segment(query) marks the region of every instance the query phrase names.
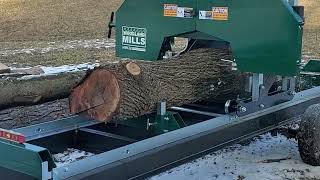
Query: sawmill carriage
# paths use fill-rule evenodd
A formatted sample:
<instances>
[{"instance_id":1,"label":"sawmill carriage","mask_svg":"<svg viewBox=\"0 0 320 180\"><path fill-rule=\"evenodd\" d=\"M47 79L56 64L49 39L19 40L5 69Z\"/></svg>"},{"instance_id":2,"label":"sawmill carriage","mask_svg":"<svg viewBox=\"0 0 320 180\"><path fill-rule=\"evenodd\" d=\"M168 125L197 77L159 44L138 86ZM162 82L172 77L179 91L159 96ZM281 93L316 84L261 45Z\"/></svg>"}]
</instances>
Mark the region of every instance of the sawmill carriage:
<instances>
[{"instance_id":1,"label":"sawmill carriage","mask_svg":"<svg viewBox=\"0 0 320 180\"><path fill-rule=\"evenodd\" d=\"M74 116L68 118L8 131L1 130L0 151L7 156L0 156L0 174L7 179L102 179L106 177L113 179L132 179L145 177L233 143L261 134L293 121L302 116L301 129L298 135L301 157L307 163L320 166L320 158L317 154L320 147L319 107L320 87L316 87L296 93L296 78L299 74L319 71L319 62L313 59L307 64L301 63L301 52L304 20L303 7L297 5L295 1L275 0L240 0L236 1L224 0L209 1L193 0L126 0L111 18L109 36L115 26L116 56L125 60L100 67L89 72L87 76L73 91L70 97L70 109ZM61 167L57 167L50 154L61 152L70 146L97 154ZM187 40L187 44L178 51L174 51L173 45L179 37Z\"/></svg>"}]
</instances>

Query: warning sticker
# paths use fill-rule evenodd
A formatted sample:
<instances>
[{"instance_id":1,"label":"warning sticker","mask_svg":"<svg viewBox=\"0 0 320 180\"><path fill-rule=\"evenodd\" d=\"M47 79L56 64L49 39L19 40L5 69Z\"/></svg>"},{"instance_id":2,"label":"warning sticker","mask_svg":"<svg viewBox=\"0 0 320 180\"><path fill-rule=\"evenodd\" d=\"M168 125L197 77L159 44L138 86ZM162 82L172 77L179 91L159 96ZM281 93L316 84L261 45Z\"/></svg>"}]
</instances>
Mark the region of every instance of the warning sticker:
<instances>
[{"instance_id":1,"label":"warning sticker","mask_svg":"<svg viewBox=\"0 0 320 180\"><path fill-rule=\"evenodd\" d=\"M147 31L146 28L131 27L123 26L122 29L122 48L127 50L136 51L140 51L145 52L146 50Z\"/></svg>"},{"instance_id":2,"label":"warning sticker","mask_svg":"<svg viewBox=\"0 0 320 180\"><path fill-rule=\"evenodd\" d=\"M228 20L228 7L213 7L212 10L212 19L215 20Z\"/></svg>"},{"instance_id":3,"label":"warning sticker","mask_svg":"<svg viewBox=\"0 0 320 180\"><path fill-rule=\"evenodd\" d=\"M212 17L212 11L199 11L199 19L212 19L213 15Z\"/></svg>"},{"instance_id":4,"label":"warning sticker","mask_svg":"<svg viewBox=\"0 0 320 180\"><path fill-rule=\"evenodd\" d=\"M183 7L178 7L178 10L177 17L186 18L192 18L193 16L193 8Z\"/></svg>"},{"instance_id":5,"label":"warning sticker","mask_svg":"<svg viewBox=\"0 0 320 180\"><path fill-rule=\"evenodd\" d=\"M164 4L164 16L175 17L177 17L178 11L178 5L174 4Z\"/></svg>"},{"instance_id":6,"label":"warning sticker","mask_svg":"<svg viewBox=\"0 0 320 180\"><path fill-rule=\"evenodd\" d=\"M171 17L189 18L191 18L193 17L193 8L185 7L178 7L178 5L174 4L164 4L164 16Z\"/></svg>"}]
</instances>

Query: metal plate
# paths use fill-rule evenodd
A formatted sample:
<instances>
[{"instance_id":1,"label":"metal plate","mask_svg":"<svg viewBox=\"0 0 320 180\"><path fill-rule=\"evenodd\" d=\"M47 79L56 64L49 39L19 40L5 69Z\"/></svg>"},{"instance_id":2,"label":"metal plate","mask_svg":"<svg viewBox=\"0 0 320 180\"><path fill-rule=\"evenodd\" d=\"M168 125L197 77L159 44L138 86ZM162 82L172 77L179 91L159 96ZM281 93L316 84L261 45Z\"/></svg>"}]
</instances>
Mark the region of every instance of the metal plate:
<instances>
[{"instance_id":1,"label":"metal plate","mask_svg":"<svg viewBox=\"0 0 320 180\"><path fill-rule=\"evenodd\" d=\"M101 122L86 118L79 116L73 116L66 118L57 120L43 123L21 128L13 129L13 131L18 132L26 136L26 140L29 141L36 139L37 139L61 133L76 129L93 125L101 123Z\"/></svg>"}]
</instances>

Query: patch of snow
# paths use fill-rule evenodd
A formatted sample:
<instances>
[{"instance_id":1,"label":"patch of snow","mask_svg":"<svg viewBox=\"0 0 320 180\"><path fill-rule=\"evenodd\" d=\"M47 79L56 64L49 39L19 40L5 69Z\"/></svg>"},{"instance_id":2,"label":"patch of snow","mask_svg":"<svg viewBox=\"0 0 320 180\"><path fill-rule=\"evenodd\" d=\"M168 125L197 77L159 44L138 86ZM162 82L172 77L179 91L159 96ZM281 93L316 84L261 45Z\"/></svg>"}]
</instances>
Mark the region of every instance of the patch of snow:
<instances>
[{"instance_id":1,"label":"patch of snow","mask_svg":"<svg viewBox=\"0 0 320 180\"><path fill-rule=\"evenodd\" d=\"M92 69L99 66L99 63L82 63L84 64L70 65L66 65L54 67L39 66L44 72L43 74L37 75L29 75L23 76L17 79L20 80L26 80L34 78L42 77L43 76L56 75L61 73L70 72L84 71L87 70Z\"/></svg>"},{"instance_id":2,"label":"patch of snow","mask_svg":"<svg viewBox=\"0 0 320 180\"><path fill-rule=\"evenodd\" d=\"M94 155L93 153L87 152L81 150L70 148L67 149L67 150L62 153L55 154L54 153L53 158L57 167L60 167L70 163L73 162L89 157Z\"/></svg>"},{"instance_id":3,"label":"patch of snow","mask_svg":"<svg viewBox=\"0 0 320 180\"><path fill-rule=\"evenodd\" d=\"M99 63L91 64L93 63L82 63L84 64L72 65L66 65L55 67L49 67L41 66L41 68L44 72L45 75L49 75L62 73L67 72L74 72L83 70L92 69L95 67L99 66Z\"/></svg>"},{"instance_id":4,"label":"patch of snow","mask_svg":"<svg viewBox=\"0 0 320 180\"><path fill-rule=\"evenodd\" d=\"M194 161L180 166L150 178L152 180L180 179L197 180L210 180L214 179L225 180L241 179L252 180L265 180L270 179L274 180L291 179L293 180L304 179L320 178L320 167L316 167L310 166L302 162L298 151L297 142L282 135L273 136L269 133L260 136L248 145L244 146L238 144L205 156ZM285 159L278 162L267 162L267 160L274 160L276 159Z\"/></svg>"},{"instance_id":5,"label":"patch of snow","mask_svg":"<svg viewBox=\"0 0 320 180\"><path fill-rule=\"evenodd\" d=\"M0 55L2 56L6 56L18 54L29 54L40 53L42 54L47 53L53 51L65 50L72 49L91 48L96 49L105 49L115 47L115 41L111 39L94 39L92 40L78 40L68 41L54 42L50 42L46 43L46 46L42 47L35 47L37 48L32 47L28 48L18 49L0 50Z\"/></svg>"}]
</instances>

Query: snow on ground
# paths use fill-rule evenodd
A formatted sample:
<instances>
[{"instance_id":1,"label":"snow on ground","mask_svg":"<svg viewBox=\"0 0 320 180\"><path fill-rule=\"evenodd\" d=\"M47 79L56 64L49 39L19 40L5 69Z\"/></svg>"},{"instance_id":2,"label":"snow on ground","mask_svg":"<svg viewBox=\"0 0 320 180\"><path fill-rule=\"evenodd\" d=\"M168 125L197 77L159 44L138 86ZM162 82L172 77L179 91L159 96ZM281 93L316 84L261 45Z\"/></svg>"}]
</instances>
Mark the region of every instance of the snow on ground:
<instances>
[{"instance_id":1,"label":"snow on ground","mask_svg":"<svg viewBox=\"0 0 320 180\"><path fill-rule=\"evenodd\" d=\"M58 168L59 167L60 167L70 163L76 161L83 159L87 157L93 156L94 154L80 150L71 148L68 148L67 150L62 153L55 154L54 153L53 158Z\"/></svg>"},{"instance_id":2,"label":"snow on ground","mask_svg":"<svg viewBox=\"0 0 320 180\"><path fill-rule=\"evenodd\" d=\"M320 179L320 167L314 167L304 164L300 158L296 140L290 139L282 135L273 136L269 133L256 138L248 145L235 145L205 156L196 160L167 171L151 178L151 180L183 179L192 180L210 180L214 179L225 180L241 179L254 180L276 180L291 179L295 180L306 179ZM273 162L280 159L282 159L278 162Z\"/></svg>"},{"instance_id":3,"label":"snow on ground","mask_svg":"<svg viewBox=\"0 0 320 180\"><path fill-rule=\"evenodd\" d=\"M33 47L17 49L8 49L0 50L0 56L7 56L11 55L22 54L47 53L52 51L56 51L72 49L89 48L100 49L104 49L108 48L115 47L115 41L111 39L95 39L91 40L77 40L67 41L49 42L43 45L40 45L43 47Z\"/></svg>"},{"instance_id":4,"label":"snow on ground","mask_svg":"<svg viewBox=\"0 0 320 180\"><path fill-rule=\"evenodd\" d=\"M54 67L39 66L37 67L41 68L44 73L40 74L32 75L26 75L19 78L17 79L20 80L25 80L39 77L44 76L52 75L56 75L61 73L70 72L84 71L87 70L92 69L99 66L99 63L82 63L84 64L70 65L66 65ZM13 67L12 69L14 69Z\"/></svg>"},{"instance_id":5,"label":"snow on ground","mask_svg":"<svg viewBox=\"0 0 320 180\"><path fill-rule=\"evenodd\" d=\"M285 180L320 180L320 167L314 167L303 163L299 155L296 140L288 138L280 134L273 136L269 133L257 137L247 145L241 145L237 144L210 154L186 164L180 166L150 178L150 180L168 180L172 179L183 180L211 180L215 179L222 180ZM76 149L69 148L62 153L53 155L55 161L58 167L60 167L72 162L86 158L94 155L94 154Z\"/></svg>"},{"instance_id":6,"label":"snow on ground","mask_svg":"<svg viewBox=\"0 0 320 180\"><path fill-rule=\"evenodd\" d=\"M93 63L95 64L89 63L82 63L84 64L70 65L66 65L54 67L50 67L40 66L40 68L44 71L44 75L50 75L62 73L67 72L74 72L84 70L92 69L97 66L99 66L99 63Z\"/></svg>"}]
</instances>

